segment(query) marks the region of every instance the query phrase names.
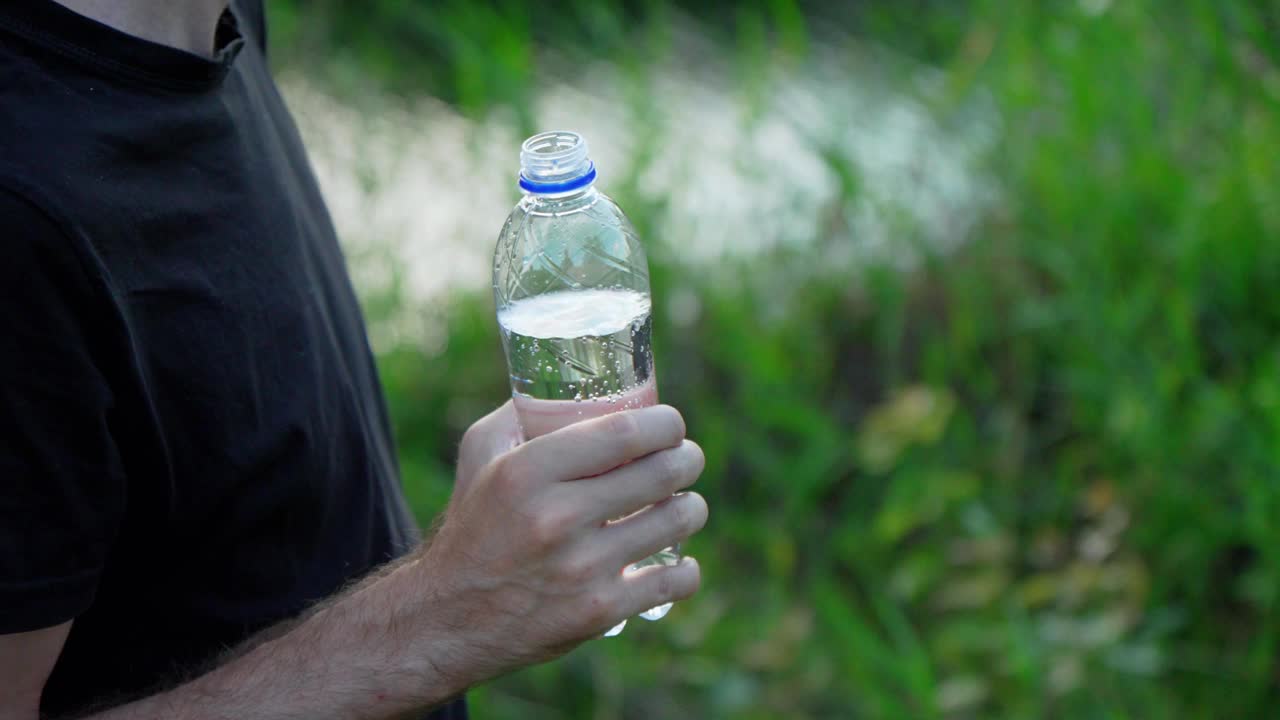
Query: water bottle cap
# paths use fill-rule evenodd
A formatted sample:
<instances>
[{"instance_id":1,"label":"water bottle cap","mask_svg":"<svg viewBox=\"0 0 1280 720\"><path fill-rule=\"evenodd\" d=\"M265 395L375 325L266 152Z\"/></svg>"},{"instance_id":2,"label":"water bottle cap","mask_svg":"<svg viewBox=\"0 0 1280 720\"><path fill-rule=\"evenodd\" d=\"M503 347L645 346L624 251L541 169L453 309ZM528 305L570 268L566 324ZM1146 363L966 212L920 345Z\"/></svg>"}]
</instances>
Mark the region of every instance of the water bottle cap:
<instances>
[{"instance_id":1,"label":"water bottle cap","mask_svg":"<svg viewBox=\"0 0 1280 720\"><path fill-rule=\"evenodd\" d=\"M580 134L570 131L552 131L536 134L523 142L520 153L521 169L518 185L527 192L538 194L557 194L573 191L590 185L596 179L596 171L588 156L587 142Z\"/></svg>"}]
</instances>

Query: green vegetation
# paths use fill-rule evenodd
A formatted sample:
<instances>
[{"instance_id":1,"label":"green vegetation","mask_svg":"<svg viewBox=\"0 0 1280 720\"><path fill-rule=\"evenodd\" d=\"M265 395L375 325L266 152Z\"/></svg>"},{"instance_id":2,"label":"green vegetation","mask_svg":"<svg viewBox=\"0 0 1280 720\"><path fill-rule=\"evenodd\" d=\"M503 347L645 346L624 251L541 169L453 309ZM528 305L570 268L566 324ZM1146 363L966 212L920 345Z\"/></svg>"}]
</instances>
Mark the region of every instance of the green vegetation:
<instances>
[{"instance_id":1,"label":"green vegetation","mask_svg":"<svg viewBox=\"0 0 1280 720\"><path fill-rule=\"evenodd\" d=\"M822 242L801 242L736 267L737 282L714 284L660 251L653 260L662 397L681 408L709 460L700 488L712 506L712 522L690 547L705 567L705 591L657 625L635 622L619 640L593 642L561 661L507 677L473 694L480 718L1265 718L1280 707L1280 103L1280 8L1269 3L1135 0L1018 3L883 3L837 18L859 38L900 48L941 68L949 101L931 103L942 122L973 95L989 96L1000 117L1000 137L985 166L1002 193L964 245L905 274L877 264L831 273ZM605 29L583 48L642 74L641 55L664 46L672 6L567 2L563 28L518 3L381 2L276 3L280 62L322 42L347 48L335 56L349 79L371 70L400 90L436 93L475 113L508 105L526 120L536 51L583 22ZM398 431L406 487L425 522L448 498L455 442L467 424L505 396L504 368L488 297L456 297L441 354L401 347L379 358ZM715 33L751 68L801 59L821 40L823 10L777 0L725 8ZM634 177L610 185L644 234L666 210L632 192ZM859 197L858 169L831 161L849 209ZM670 321L670 299L694 293L699 310L685 326ZM405 63L430 70L409 80Z\"/></svg>"}]
</instances>

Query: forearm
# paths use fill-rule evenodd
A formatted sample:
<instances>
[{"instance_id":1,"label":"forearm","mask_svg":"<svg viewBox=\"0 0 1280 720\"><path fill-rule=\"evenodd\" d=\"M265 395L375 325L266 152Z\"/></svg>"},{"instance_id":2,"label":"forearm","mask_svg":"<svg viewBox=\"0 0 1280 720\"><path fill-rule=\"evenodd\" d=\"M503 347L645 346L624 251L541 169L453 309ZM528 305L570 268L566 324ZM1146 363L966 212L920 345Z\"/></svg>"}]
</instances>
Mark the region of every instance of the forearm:
<instances>
[{"instance_id":1,"label":"forearm","mask_svg":"<svg viewBox=\"0 0 1280 720\"><path fill-rule=\"evenodd\" d=\"M404 717L441 703L465 689L462 681L452 679L438 658L448 655L449 639L424 628L421 572L411 572L418 558L363 583L324 605L283 634L261 641L236 658L191 681L167 691L92 716L92 720L136 720L158 718L177 720L228 720L251 717L260 720L351 718L378 720Z\"/></svg>"},{"instance_id":2,"label":"forearm","mask_svg":"<svg viewBox=\"0 0 1280 720\"><path fill-rule=\"evenodd\" d=\"M463 469L457 487L429 546L402 564L366 581L289 626L262 636L235 658L185 685L94 716L90 720L237 720L248 717L257 720L396 720L417 715L481 681L557 657L643 610L691 597L701 581L697 563L688 557L675 566L654 566L623 574L620 569L689 537L706 522L708 508L699 494L684 491L695 481L704 464L701 451L684 437L684 424L676 410L662 405L584 421L515 446L518 430L511 402L471 427L462 443Z\"/></svg>"}]
</instances>

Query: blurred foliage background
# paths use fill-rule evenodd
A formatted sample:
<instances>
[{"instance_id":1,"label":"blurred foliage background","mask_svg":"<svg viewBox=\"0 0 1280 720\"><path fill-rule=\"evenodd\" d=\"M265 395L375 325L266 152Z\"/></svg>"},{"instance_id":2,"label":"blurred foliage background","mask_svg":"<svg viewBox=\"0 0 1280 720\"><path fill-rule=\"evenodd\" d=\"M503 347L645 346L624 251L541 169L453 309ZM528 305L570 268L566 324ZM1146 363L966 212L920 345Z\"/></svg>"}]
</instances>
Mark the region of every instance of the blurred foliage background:
<instances>
[{"instance_id":1,"label":"blurred foliage background","mask_svg":"<svg viewBox=\"0 0 1280 720\"><path fill-rule=\"evenodd\" d=\"M508 676L472 693L477 718L1270 718L1280 709L1280 47L1280 4L1203 0L733 2L272 0L272 56L287 85L300 79L358 114L432 97L476 127L509 126L513 145L497 148L498 172L514 178L519 135L542 128L538 103L552 85L604 65L628 101L616 110L626 142L602 181L650 242L661 393L684 413L709 462L699 489L712 504L711 523L688 547L704 565L704 591L656 625L634 621L619 639L593 642L560 661ZM667 99L660 74L707 61L725 68L716 81L750 143L773 98L805 67L830 67L806 115L820 118L847 84L871 82L914 104L943 134L980 125L986 141L972 158L970 183L990 189L938 234L911 212L912 183L885 192L875 173L817 135L807 139L825 195L805 221L761 225L762 249L693 260L672 219L686 186L645 180L672 138L705 131L690 120L647 133ZM407 295L403 276L377 284L355 274L373 329L401 315L435 318L430 339L394 332L375 343L398 434L406 490L424 524L447 502L459 434L509 392L487 282L466 280L422 303ZM814 195L756 166L767 191L737 199L749 208ZM500 210L478 220L492 231L453 239L489 251L504 217ZM476 207L505 207L517 197L511 182L494 193L475 187ZM692 202L693 217L733 211L712 197ZM483 157L481 133L455 150L460 159ZM358 183L371 197L385 189L375 166ZM353 264L395 240L349 249ZM877 110L869 101L831 124ZM874 198L879 225L865 223L868 198ZM436 129L426 120L412 131L429 138ZM450 232L412 226L411 235Z\"/></svg>"}]
</instances>

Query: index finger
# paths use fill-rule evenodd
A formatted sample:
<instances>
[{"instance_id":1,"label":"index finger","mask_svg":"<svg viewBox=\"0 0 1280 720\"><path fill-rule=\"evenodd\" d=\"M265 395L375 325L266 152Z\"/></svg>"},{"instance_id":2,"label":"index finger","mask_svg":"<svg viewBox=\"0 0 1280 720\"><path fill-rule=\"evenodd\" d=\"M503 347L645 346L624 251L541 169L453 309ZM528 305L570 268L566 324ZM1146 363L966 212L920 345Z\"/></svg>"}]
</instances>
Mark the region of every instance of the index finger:
<instances>
[{"instance_id":1,"label":"index finger","mask_svg":"<svg viewBox=\"0 0 1280 720\"><path fill-rule=\"evenodd\" d=\"M652 407L623 411L573 424L533 439L516 449L531 473L556 481L572 480L599 475L648 454L680 445L686 433L685 423L679 412L667 405L657 405Z\"/></svg>"}]
</instances>

